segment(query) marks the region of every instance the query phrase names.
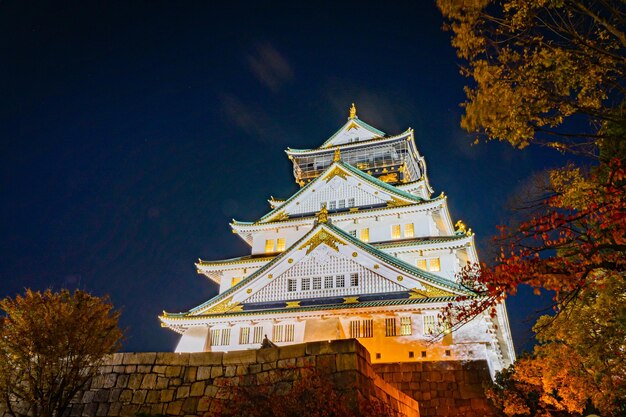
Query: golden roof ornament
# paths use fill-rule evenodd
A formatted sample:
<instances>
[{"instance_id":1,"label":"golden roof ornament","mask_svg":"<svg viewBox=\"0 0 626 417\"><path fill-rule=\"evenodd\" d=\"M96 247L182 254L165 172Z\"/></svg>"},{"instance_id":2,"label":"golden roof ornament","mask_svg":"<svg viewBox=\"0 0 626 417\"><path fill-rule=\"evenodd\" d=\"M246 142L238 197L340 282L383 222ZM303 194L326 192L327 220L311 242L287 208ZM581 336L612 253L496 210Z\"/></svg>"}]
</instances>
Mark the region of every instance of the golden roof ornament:
<instances>
[{"instance_id":1,"label":"golden roof ornament","mask_svg":"<svg viewBox=\"0 0 626 417\"><path fill-rule=\"evenodd\" d=\"M340 161L341 159L340 149L335 149L334 153L334 157L333 161L336 162Z\"/></svg>"},{"instance_id":2,"label":"golden roof ornament","mask_svg":"<svg viewBox=\"0 0 626 417\"><path fill-rule=\"evenodd\" d=\"M357 117L356 114L356 108L354 103L352 103L352 105L350 109L349 118L350 119L355 119Z\"/></svg>"},{"instance_id":3,"label":"golden roof ornament","mask_svg":"<svg viewBox=\"0 0 626 417\"><path fill-rule=\"evenodd\" d=\"M316 215L318 224L319 223L327 223L328 221L328 210L326 206L326 204L323 204L321 209Z\"/></svg>"},{"instance_id":4,"label":"golden roof ornament","mask_svg":"<svg viewBox=\"0 0 626 417\"><path fill-rule=\"evenodd\" d=\"M467 229L466 226L462 220L458 220L455 225L455 231L458 232L465 234L467 233Z\"/></svg>"}]
</instances>

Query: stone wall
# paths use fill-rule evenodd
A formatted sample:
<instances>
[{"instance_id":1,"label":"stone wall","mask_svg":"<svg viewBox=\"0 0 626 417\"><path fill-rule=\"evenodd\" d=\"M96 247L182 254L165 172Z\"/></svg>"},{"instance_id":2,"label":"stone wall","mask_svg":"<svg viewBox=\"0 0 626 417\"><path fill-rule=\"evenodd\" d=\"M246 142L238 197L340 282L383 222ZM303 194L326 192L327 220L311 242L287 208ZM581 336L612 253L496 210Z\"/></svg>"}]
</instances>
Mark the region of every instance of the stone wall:
<instances>
[{"instance_id":1,"label":"stone wall","mask_svg":"<svg viewBox=\"0 0 626 417\"><path fill-rule=\"evenodd\" d=\"M382 364L373 365L374 371L386 381L418 401L421 416L426 417L434 416L477 417L498 415L485 397L483 383L491 380L488 366L486 361L443 361L441 362L413 362Z\"/></svg>"},{"instance_id":2,"label":"stone wall","mask_svg":"<svg viewBox=\"0 0 626 417\"><path fill-rule=\"evenodd\" d=\"M293 382L316 371L327 374L337 390L352 404L358 403L358 399L366 398L381 402L402 417L419 417L418 403L379 377L372 368L368 352L355 340L340 340L329 342L317 342L277 348L219 353L123 353L111 355L87 389L76 396L69 412L69 416L133 416L137 413L162 414L170 416L210 416L212 410L224 400L232 397L235 387L261 385L278 381L275 388L287 393L291 389Z\"/></svg>"}]
</instances>

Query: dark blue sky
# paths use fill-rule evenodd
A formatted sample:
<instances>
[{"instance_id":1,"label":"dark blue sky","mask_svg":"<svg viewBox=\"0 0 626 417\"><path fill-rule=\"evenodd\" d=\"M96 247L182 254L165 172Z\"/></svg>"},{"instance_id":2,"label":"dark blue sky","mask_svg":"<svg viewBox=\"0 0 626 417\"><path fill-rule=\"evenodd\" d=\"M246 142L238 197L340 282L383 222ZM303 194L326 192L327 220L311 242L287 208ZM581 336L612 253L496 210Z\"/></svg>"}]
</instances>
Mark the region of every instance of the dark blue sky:
<instances>
[{"instance_id":1,"label":"dark blue sky","mask_svg":"<svg viewBox=\"0 0 626 417\"><path fill-rule=\"evenodd\" d=\"M268 196L287 197L297 190L284 149L317 147L345 122L351 101L357 103L359 118L392 135L413 126L418 147L426 157L431 183L438 193L445 190L454 219L462 218L476 233L483 258L496 225L507 222L503 205L525 178L542 169L563 164L558 153L536 149L518 151L499 143L470 146L472 140L459 127L465 80L459 75L457 59L433 2L338 3L334 2L231 2L217 6L215 2L113 1L32 2L0 0L0 274L0 296L14 295L27 287L36 289L78 287L100 295L109 293L115 305L123 310L122 325L128 329L124 350L173 350L178 336L160 327L156 316L162 311L184 311L215 295L217 287L195 272L195 259L217 259L250 253L247 245L229 231L229 219L254 220L268 211ZM524 291L508 303L517 351L529 343L530 317L537 308L538 299Z\"/></svg>"}]
</instances>

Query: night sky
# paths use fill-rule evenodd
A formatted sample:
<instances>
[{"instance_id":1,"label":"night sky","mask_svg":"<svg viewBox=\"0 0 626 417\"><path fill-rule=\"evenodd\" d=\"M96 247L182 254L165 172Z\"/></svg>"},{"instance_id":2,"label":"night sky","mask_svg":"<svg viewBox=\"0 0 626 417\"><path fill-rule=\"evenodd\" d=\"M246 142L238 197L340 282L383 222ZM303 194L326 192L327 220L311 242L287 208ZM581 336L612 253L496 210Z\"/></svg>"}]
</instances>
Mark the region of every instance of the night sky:
<instances>
[{"instance_id":1,"label":"night sky","mask_svg":"<svg viewBox=\"0 0 626 417\"><path fill-rule=\"evenodd\" d=\"M256 2L244 3L137 1L41 1L3 0L0 9L0 297L17 294L25 288L80 288L98 295L109 294L115 306L122 309L122 326L127 329L124 351L172 351L179 336L160 327L157 316L161 311L185 311L216 295L216 285L194 271L197 258L212 260L249 254L249 247L229 230L229 220L253 221L268 211L268 197L288 197L297 190L284 149L318 147L345 122L351 102L356 102L359 118L391 135L414 127L417 146L426 159L430 180L436 195L445 190L454 222L460 218L476 232L480 255L487 261L488 245L497 224L507 223L506 202L532 173L564 163L560 154L543 149L515 150L501 142L471 146L472 139L459 126L466 80L459 75L459 62L449 42L450 34L441 31L442 19L434 4L424 1L335 4L318 2ZM507 302L517 352L531 345L529 329L542 300L525 291Z\"/></svg>"}]
</instances>

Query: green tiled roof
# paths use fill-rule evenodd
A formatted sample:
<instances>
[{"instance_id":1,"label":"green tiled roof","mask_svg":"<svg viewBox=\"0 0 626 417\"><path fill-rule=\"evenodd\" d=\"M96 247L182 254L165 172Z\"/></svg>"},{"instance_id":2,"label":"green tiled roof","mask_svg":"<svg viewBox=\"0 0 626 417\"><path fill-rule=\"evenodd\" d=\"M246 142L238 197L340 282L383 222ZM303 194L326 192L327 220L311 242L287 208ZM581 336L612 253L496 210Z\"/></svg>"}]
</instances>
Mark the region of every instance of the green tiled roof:
<instances>
[{"instance_id":1,"label":"green tiled roof","mask_svg":"<svg viewBox=\"0 0 626 417\"><path fill-rule=\"evenodd\" d=\"M291 253L293 249L298 247L321 228L326 228L352 244L364 250L378 258L384 263L388 263L400 269L429 283L469 295L475 294L461 285L444 278L420 269L390 255L385 253L371 245L365 243L336 227L331 224L324 223L319 224L301 238L286 250L237 284L202 304L186 312L180 313L167 313L171 317L185 317L189 315L202 310L212 304L224 299L235 292L272 267Z\"/></svg>"},{"instance_id":2,"label":"green tiled roof","mask_svg":"<svg viewBox=\"0 0 626 417\"><path fill-rule=\"evenodd\" d=\"M341 167L363 180L372 184L379 188L384 190L392 194L409 200L418 203L429 201L400 189L384 182L342 161L337 161L332 164L321 174L312 181L300 189L289 198L279 205L263 216L255 223L259 223L275 214L281 210L288 204L319 181L325 174L327 172L337 166ZM236 222L241 224L244 222Z\"/></svg>"}]
</instances>

